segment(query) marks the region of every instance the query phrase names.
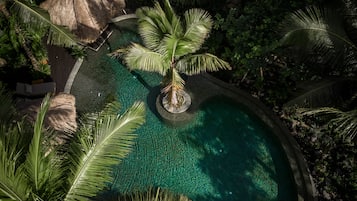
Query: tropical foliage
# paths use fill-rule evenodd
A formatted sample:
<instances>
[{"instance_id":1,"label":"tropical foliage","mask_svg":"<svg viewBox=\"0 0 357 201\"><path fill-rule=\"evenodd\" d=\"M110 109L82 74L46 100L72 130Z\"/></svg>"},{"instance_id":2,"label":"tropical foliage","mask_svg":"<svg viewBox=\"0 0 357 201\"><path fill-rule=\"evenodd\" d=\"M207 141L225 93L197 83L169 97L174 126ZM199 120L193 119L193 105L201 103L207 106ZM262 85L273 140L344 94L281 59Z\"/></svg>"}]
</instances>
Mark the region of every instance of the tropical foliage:
<instances>
[{"instance_id":1,"label":"tropical foliage","mask_svg":"<svg viewBox=\"0 0 357 201\"><path fill-rule=\"evenodd\" d=\"M210 37L207 41L207 45L210 51L231 64L233 70L229 72L221 71L214 73L215 76L234 84L247 91L267 104L271 106L278 106L284 103L289 97L294 89L295 82L305 78L301 76L309 70L304 65L295 63L291 61L289 52L286 48L282 49L279 42L281 37L279 29L280 24L286 15L290 12L308 5L321 3L324 0L307 0L301 1L291 0L287 1L273 0L259 0L255 1L227 1L217 12L217 8L210 9L215 11L213 30ZM232 2L240 2L235 4Z\"/></svg>"},{"instance_id":2,"label":"tropical foliage","mask_svg":"<svg viewBox=\"0 0 357 201\"><path fill-rule=\"evenodd\" d=\"M318 200L357 200L357 187L356 183L357 173L357 167L355 162L356 151L357 113L355 105L351 104L352 107L343 107L350 104L342 104L332 107L287 109L282 117L288 121L293 133L301 146L309 165L310 170L317 188L318 196ZM357 20L356 5L350 0L341 1L343 7L339 9L342 13L330 9L311 6L297 11L290 15L284 25L285 29L284 36L282 40L284 44L292 45L304 49L303 59L308 60L317 66L320 66L319 70L325 72L320 75L332 75L347 76L356 75L357 59L357 42L352 33L356 33L357 27L353 24L348 24ZM343 100L347 103L352 101Z\"/></svg>"},{"instance_id":3,"label":"tropical foliage","mask_svg":"<svg viewBox=\"0 0 357 201\"><path fill-rule=\"evenodd\" d=\"M318 108L313 110L308 108L286 108L283 113L282 117L290 126L292 134L298 142L308 164L313 181L317 191L317 199L322 201L333 200L357 200L357 187L356 183L357 175L357 171L356 156L357 152L356 145L355 128L357 121L356 110L346 112L333 108Z\"/></svg>"},{"instance_id":4,"label":"tropical foliage","mask_svg":"<svg viewBox=\"0 0 357 201\"><path fill-rule=\"evenodd\" d=\"M163 7L157 1L153 7L144 7L140 8L135 12L138 17L139 33L143 41L143 45L135 43L127 48L116 51L115 55L119 55L123 52L124 63L132 70L141 70L157 72L164 76L163 83L164 89L161 91L168 94L169 104L175 107L179 106L180 94L179 92L184 89L184 81L179 73L184 73L188 75L192 75L207 71L216 71L222 69L230 69L230 65L226 62L212 54L208 53L199 52L212 27L212 20L210 16L206 11L199 9L192 9L185 11L182 19L175 13L168 0L164 0Z\"/></svg>"},{"instance_id":5,"label":"tropical foliage","mask_svg":"<svg viewBox=\"0 0 357 201\"><path fill-rule=\"evenodd\" d=\"M138 127L144 123L144 104L139 102L136 103L122 115L118 115L119 107L117 102L110 103L103 111L98 114L86 115L81 121L81 126L69 144L55 145L54 146L51 139L57 134L44 126L44 120L49 104L49 96L46 96L43 101L39 110L36 121L33 126L27 124L23 121L5 121L7 118L1 118L0 135L0 200L88 200L92 197L96 196L98 192L104 190L107 184L112 180L111 169L114 165L119 163L130 151L134 143L135 136L133 133ZM8 95L1 93L0 99L8 103ZM1 107L6 105L1 104L0 111L5 111L9 109Z\"/></svg>"},{"instance_id":6,"label":"tropical foliage","mask_svg":"<svg viewBox=\"0 0 357 201\"><path fill-rule=\"evenodd\" d=\"M315 63L320 63L327 67L324 69L319 69L330 74L339 74L343 73L347 74L356 72L357 50L356 41L352 41L345 29L345 22L344 16L339 13L338 11L326 8L320 8L315 6L311 6L304 9L299 10L290 15L282 25L284 35L281 41L284 45L293 45L304 50L311 60L315 57ZM319 61L316 60L318 56Z\"/></svg>"},{"instance_id":7,"label":"tropical foliage","mask_svg":"<svg viewBox=\"0 0 357 201\"><path fill-rule=\"evenodd\" d=\"M49 73L49 67L47 63L47 57L45 49L43 45L43 38L47 38L47 43L67 47L77 46L76 39L69 31L52 23L47 12L40 8L32 0L0 0L0 40L2 44L0 48L0 58L7 59L10 66L11 65L25 65L28 59L34 69Z\"/></svg>"},{"instance_id":8,"label":"tropical foliage","mask_svg":"<svg viewBox=\"0 0 357 201\"><path fill-rule=\"evenodd\" d=\"M150 188L145 192L135 192L128 194L119 196L116 200L121 201L192 201L186 197L182 195L175 194L166 189L156 188Z\"/></svg>"}]
</instances>

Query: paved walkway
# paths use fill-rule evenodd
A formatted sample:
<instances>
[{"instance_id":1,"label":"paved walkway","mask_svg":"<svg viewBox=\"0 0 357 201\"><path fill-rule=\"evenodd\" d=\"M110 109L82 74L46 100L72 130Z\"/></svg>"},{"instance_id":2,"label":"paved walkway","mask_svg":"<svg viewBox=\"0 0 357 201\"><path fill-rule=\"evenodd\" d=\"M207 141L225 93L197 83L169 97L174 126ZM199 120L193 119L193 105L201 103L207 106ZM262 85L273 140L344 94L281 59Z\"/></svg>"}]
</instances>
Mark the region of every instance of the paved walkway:
<instances>
[{"instance_id":1,"label":"paved walkway","mask_svg":"<svg viewBox=\"0 0 357 201\"><path fill-rule=\"evenodd\" d=\"M51 67L51 76L56 84L56 93L63 92L65 88L66 83L71 72L76 61L76 59L70 55L68 51L64 48L62 47L49 45L47 48L49 60L49 63Z\"/></svg>"}]
</instances>

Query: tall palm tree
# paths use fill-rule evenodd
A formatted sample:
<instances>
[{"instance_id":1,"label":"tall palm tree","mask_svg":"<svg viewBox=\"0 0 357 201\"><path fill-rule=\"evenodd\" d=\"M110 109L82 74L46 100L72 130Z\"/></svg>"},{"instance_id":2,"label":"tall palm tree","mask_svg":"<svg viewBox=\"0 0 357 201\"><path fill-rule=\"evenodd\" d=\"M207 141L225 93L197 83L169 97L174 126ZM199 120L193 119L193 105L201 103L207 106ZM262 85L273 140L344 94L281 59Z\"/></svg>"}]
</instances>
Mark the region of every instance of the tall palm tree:
<instances>
[{"instance_id":1,"label":"tall palm tree","mask_svg":"<svg viewBox=\"0 0 357 201\"><path fill-rule=\"evenodd\" d=\"M27 0L0 0L0 13L4 15L9 21L14 19L14 30L18 38L18 42L24 50L32 65L38 71L40 63L35 56L31 49L31 45L25 30L29 30L40 33L45 32L47 39L47 43L57 45L68 47L77 46L77 41L74 35L64 28L56 25L52 23L47 12L42 9L34 4L33 1Z\"/></svg>"},{"instance_id":2,"label":"tall palm tree","mask_svg":"<svg viewBox=\"0 0 357 201\"><path fill-rule=\"evenodd\" d=\"M133 133L144 121L144 104L139 102L136 103L122 115L117 115L119 104L115 102L110 104L99 114L89 115L83 119L81 128L77 132L75 137L70 144L69 150L65 152L57 152L60 148L50 147L52 151L48 151L48 143L53 135L49 135L50 130L43 127L44 118L49 105L49 96L46 96L38 113L36 121L33 126L33 130L29 132L23 122L19 121L11 124L1 122L0 129L0 200L88 200L106 187L107 183L112 181L111 169L114 165L119 163L130 151L134 143L135 136ZM0 100L6 99L1 93Z\"/></svg>"},{"instance_id":3,"label":"tall palm tree","mask_svg":"<svg viewBox=\"0 0 357 201\"><path fill-rule=\"evenodd\" d=\"M168 111L174 112L175 108L179 108L185 100L184 83L180 73L184 73L188 75L192 75L207 71L217 71L221 69L231 69L228 63L209 53L198 52L208 36L212 26L212 20L209 14L205 11L201 9L192 9L185 11L182 19L177 15L171 6L168 0L164 0L162 8L159 2L155 2L154 7L144 7L137 9L136 14L138 18L138 25L139 33L143 41L143 45L134 43L126 49L120 49L113 53L113 55L123 56L124 61L128 68L132 70L140 70L157 72L164 76L162 93L167 94L163 99L168 101Z\"/></svg>"}]
</instances>

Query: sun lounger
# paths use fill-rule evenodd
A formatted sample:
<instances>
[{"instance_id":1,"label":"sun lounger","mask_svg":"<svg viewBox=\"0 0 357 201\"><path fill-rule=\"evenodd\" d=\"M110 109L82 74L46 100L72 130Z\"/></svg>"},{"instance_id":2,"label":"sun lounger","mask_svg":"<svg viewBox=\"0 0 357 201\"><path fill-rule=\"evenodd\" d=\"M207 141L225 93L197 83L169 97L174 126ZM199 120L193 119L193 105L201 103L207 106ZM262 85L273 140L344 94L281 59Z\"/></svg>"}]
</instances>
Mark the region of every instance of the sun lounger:
<instances>
[{"instance_id":1,"label":"sun lounger","mask_svg":"<svg viewBox=\"0 0 357 201\"><path fill-rule=\"evenodd\" d=\"M15 94L17 95L30 97L34 97L43 96L48 93L54 93L56 89L56 85L55 82L46 82L42 83L31 84L23 83L17 83L16 86L16 90Z\"/></svg>"}]
</instances>

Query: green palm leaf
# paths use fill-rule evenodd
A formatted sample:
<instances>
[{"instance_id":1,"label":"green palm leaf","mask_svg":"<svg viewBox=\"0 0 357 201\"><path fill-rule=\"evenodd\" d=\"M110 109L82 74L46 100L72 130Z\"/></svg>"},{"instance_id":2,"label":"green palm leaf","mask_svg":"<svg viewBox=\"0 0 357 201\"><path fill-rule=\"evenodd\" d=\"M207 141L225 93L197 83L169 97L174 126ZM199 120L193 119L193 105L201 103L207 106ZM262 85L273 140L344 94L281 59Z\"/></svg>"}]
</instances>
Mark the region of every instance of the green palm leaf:
<instances>
[{"instance_id":1,"label":"green palm leaf","mask_svg":"<svg viewBox=\"0 0 357 201\"><path fill-rule=\"evenodd\" d=\"M52 23L49 16L47 12L41 8L29 5L28 4L18 0L13 0L14 4L12 8L18 15L21 18L25 25L29 26L35 30L48 29L48 34L47 43L66 47L77 46L77 44L75 36L65 28L58 26Z\"/></svg>"},{"instance_id":2,"label":"green palm leaf","mask_svg":"<svg viewBox=\"0 0 357 201\"><path fill-rule=\"evenodd\" d=\"M162 9L158 2L156 2L155 7L156 9L160 11L160 13L164 14L166 20L162 19L161 21L164 21L166 26L169 25L171 26L167 26L172 28L166 33L173 35L180 36L182 33L182 26L179 18L173 9L169 1L170 0L164 0L163 4L163 8Z\"/></svg>"},{"instance_id":3,"label":"green palm leaf","mask_svg":"<svg viewBox=\"0 0 357 201\"><path fill-rule=\"evenodd\" d=\"M190 9L184 13L185 22L186 28L184 35L185 40L183 41L188 41L187 46L189 45L188 49L191 49L190 53L193 53L200 49L205 40L208 36L209 32L210 32L212 27L213 21L210 16L209 13L201 9Z\"/></svg>"},{"instance_id":4,"label":"green palm leaf","mask_svg":"<svg viewBox=\"0 0 357 201\"><path fill-rule=\"evenodd\" d=\"M144 123L144 104L141 102L137 102L121 116L115 115L105 115L96 120L94 127L83 127L77 135L79 139L77 143L73 143L71 150L71 166L70 170L71 174L69 181L71 186L66 196L65 200L87 200L91 197L96 195L100 190L104 189L107 183L112 181L111 168L120 162L130 151L134 143L135 135L133 134L134 130Z\"/></svg>"},{"instance_id":5,"label":"green palm leaf","mask_svg":"<svg viewBox=\"0 0 357 201\"><path fill-rule=\"evenodd\" d=\"M159 45L161 40L164 36L165 32L161 30L159 26L162 24L158 24L155 20L160 17L160 13L159 15L153 8L146 7L141 8L137 9L136 14L138 17L138 29L139 33L142 38L144 45L150 49L155 50Z\"/></svg>"},{"instance_id":6,"label":"green palm leaf","mask_svg":"<svg viewBox=\"0 0 357 201\"><path fill-rule=\"evenodd\" d=\"M164 0L164 7L162 8L158 2L155 2L154 8L147 7L139 8L136 12L137 17L138 15L139 21L138 19L139 25L139 33L143 40L145 46L155 51L160 45L162 40L165 35L173 35L182 36L182 26L180 22L179 18L175 13L168 1Z\"/></svg>"},{"instance_id":7,"label":"green palm leaf","mask_svg":"<svg viewBox=\"0 0 357 201\"><path fill-rule=\"evenodd\" d=\"M166 35L168 36L164 37L162 41L163 43L157 51L160 54L167 57L169 59L167 60L174 61L176 57L177 58L178 58L188 53L186 49L187 48L182 47L180 48L178 47L180 39L176 37L173 35Z\"/></svg>"},{"instance_id":8,"label":"green palm leaf","mask_svg":"<svg viewBox=\"0 0 357 201\"><path fill-rule=\"evenodd\" d=\"M147 191L143 192L138 191L132 192L129 194L122 195L118 195L117 201L192 201L184 195L180 195L172 192L167 189L155 188L150 187Z\"/></svg>"},{"instance_id":9,"label":"green palm leaf","mask_svg":"<svg viewBox=\"0 0 357 201\"><path fill-rule=\"evenodd\" d=\"M225 61L221 59L214 55L207 53L203 53L205 54L199 54L189 55L179 60L176 67L181 72L183 72L189 75L200 74L198 73L205 72L210 72L217 71L223 69L231 69L230 64Z\"/></svg>"},{"instance_id":10,"label":"green palm leaf","mask_svg":"<svg viewBox=\"0 0 357 201\"><path fill-rule=\"evenodd\" d=\"M128 50L124 59L125 62L128 68L132 70L138 69L139 70L150 71L157 72L163 75L167 74L167 69L170 67L169 62L170 61L166 61L162 54L160 54L142 46L138 44L133 44Z\"/></svg>"},{"instance_id":11,"label":"green palm leaf","mask_svg":"<svg viewBox=\"0 0 357 201\"><path fill-rule=\"evenodd\" d=\"M21 157L23 153L23 145L21 144L22 140L22 135L21 122L20 124L9 126L5 125L1 125L0 130L0 200L7 200L4 198L8 198L10 200L19 200L17 201L27 200L31 186L29 185L24 173L23 168L19 167Z\"/></svg>"},{"instance_id":12,"label":"green palm leaf","mask_svg":"<svg viewBox=\"0 0 357 201\"><path fill-rule=\"evenodd\" d=\"M40 109L37 115L36 120L34 126L34 131L33 138L30 145L29 149L29 153L26 161L27 165L25 166L29 176L30 180L34 185L35 190L39 190L41 187L45 182L44 180L45 178L43 174L45 170L44 169L44 156L42 148L42 131L45 115L49 107L49 96L47 95L44 99L40 107Z\"/></svg>"},{"instance_id":13,"label":"green palm leaf","mask_svg":"<svg viewBox=\"0 0 357 201\"><path fill-rule=\"evenodd\" d=\"M6 90L0 83L0 103L1 101L0 110L0 123L10 123L10 119L11 121L15 113L15 109L13 103L11 94L8 92Z\"/></svg>"},{"instance_id":14,"label":"green palm leaf","mask_svg":"<svg viewBox=\"0 0 357 201\"><path fill-rule=\"evenodd\" d=\"M326 51L326 49L330 49L338 47L343 47L343 45L347 45L352 48L357 50L357 47L350 40L347 36L343 28L341 19L336 12L315 7L311 6L303 10L299 10L294 13L288 17L282 25L283 36L282 41L281 39L282 44L290 44L299 45L305 48L323 48L323 51Z\"/></svg>"},{"instance_id":15,"label":"green palm leaf","mask_svg":"<svg viewBox=\"0 0 357 201\"><path fill-rule=\"evenodd\" d=\"M305 115L319 117L319 119L325 119L326 123L326 125L330 127L336 133L342 137L346 140L351 141L356 137L357 131L357 109L345 112L335 108L327 107L323 107L321 108L308 110L302 113Z\"/></svg>"}]
</instances>

